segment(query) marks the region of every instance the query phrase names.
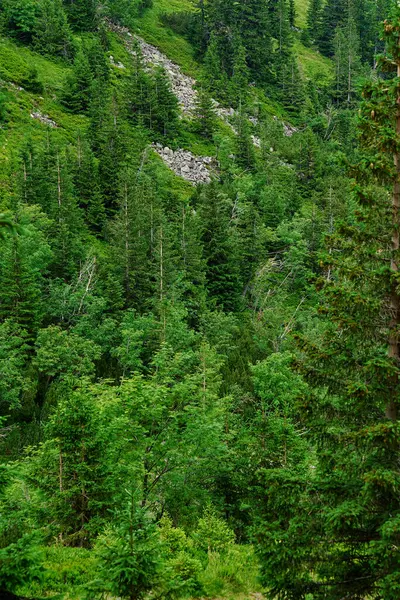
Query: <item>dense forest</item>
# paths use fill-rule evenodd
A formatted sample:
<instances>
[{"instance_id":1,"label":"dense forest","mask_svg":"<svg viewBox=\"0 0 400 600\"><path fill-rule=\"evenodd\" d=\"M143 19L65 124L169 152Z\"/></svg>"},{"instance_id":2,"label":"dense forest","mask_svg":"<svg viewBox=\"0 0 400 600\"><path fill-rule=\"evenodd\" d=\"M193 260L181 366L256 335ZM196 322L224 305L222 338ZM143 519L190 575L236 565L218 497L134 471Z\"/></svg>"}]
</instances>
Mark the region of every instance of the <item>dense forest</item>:
<instances>
[{"instance_id":1,"label":"dense forest","mask_svg":"<svg viewBox=\"0 0 400 600\"><path fill-rule=\"evenodd\" d=\"M0 599L130 600L151 599L314 600L368 599L397 600L400 596L400 287L400 10L394 0L0 0Z\"/></svg>"}]
</instances>

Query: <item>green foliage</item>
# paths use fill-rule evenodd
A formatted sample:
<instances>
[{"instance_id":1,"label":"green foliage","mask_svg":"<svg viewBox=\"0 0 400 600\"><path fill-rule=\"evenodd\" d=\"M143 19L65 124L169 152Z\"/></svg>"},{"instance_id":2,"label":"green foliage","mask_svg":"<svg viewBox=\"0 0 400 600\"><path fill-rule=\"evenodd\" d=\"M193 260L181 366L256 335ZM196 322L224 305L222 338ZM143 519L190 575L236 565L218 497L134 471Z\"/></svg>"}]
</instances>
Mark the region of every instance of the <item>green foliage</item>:
<instances>
[{"instance_id":1,"label":"green foliage","mask_svg":"<svg viewBox=\"0 0 400 600\"><path fill-rule=\"evenodd\" d=\"M143 508L137 507L133 496L124 512L115 515L118 525L106 533L98 542L96 550L99 557L99 573L104 585L103 590L130 600L138 600L144 597L148 591L152 589L157 577L160 565L159 556L159 543L156 526L152 523L150 517Z\"/></svg>"},{"instance_id":2,"label":"green foliage","mask_svg":"<svg viewBox=\"0 0 400 600\"><path fill-rule=\"evenodd\" d=\"M374 156L361 156L356 149L357 82L381 48L377 24L387 12L387 2L311 3L306 35L293 26L305 24L305 3L219 0L158 0L154 2L71 0L5 1L1 2L0 195L0 471L0 586L19 596L162 598L246 598L262 592L257 576L261 570L268 594L286 598L363 596L397 598L397 483L395 456L397 429L381 417L388 381L396 369L385 354L387 315L379 299L397 279L387 280L390 239L387 175L393 173L393 156L381 152L396 147L391 128L395 107L386 100L399 83L389 75L366 89L362 117L364 141ZM177 75L149 62L148 52L116 24L128 26L199 81L195 114L183 113L170 83ZM211 183L195 186L170 171L156 153L164 146L210 157ZM352 194L344 159L361 165L366 186ZM376 564L384 574L371 589ZM374 538L369 545L358 537L365 531ZM379 174L383 185L365 174ZM317 45L334 60L318 54Z\"/></svg>"},{"instance_id":3,"label":"green foliage","mask_svg":"<svg viewBox=\"0 0 400 600\"><path fill-rule=\"evenodd\" d=\"M38 4L38 14L34 29L33 42L36 49L40 52L47 55L64 57L63 58L69 60L73 53L73 49L72 38L68 24L66 15L63 8L62 0L41 0Z\"/></svg>"},{"instance_id":4,"label":"green foliage","mask_svg":"<svg viewBox=\"0 0 400 600\"><path fill-rule=\"evenodd\" d=\"M38 542L37 536L26 534L17 541L6 546L0 548L0 591L12 590L19 585L40 580L43 573L41 565L42 558Z\"/></svg>"},{"instance_id":5,"label":"green foliage","mask_svg":"<svg viewBox=\"0 0 400 600\"><path fill-rule=\"evenodd\" d=\"M209 553L218 552L224 552L228 550L230 546L234 544L235 540L234 532L230 530L226 523L217 515L212 507L207 507L202 517L199 521L193 536L196 546L202 550Z\"/></svg>"},{"instance_id":6,"label":"green foliage","mask_svg":"<svg viewBox=\"0 0 400 600\"><path fill-rule=\"evenodd\" d=\"M37 12L37 2L34 0L5 0L2 5L6 27L12 31L19 37L28 41L30 41L32 37L32 33L35 28Z\"/></svg>"}]
</instances>

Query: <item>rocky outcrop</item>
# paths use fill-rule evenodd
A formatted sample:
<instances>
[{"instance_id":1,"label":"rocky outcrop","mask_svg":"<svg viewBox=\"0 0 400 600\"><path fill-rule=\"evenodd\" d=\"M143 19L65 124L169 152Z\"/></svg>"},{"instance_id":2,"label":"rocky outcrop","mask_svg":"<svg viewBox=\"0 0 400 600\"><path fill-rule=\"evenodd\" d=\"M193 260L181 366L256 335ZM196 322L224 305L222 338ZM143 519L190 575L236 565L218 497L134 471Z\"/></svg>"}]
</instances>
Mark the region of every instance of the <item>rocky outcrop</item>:
<instances>
[{"instance_id":1,"label":"rocky outcrop","mask_svg":"<svg viewBox=\"0 0 400 600\"><path fill-rule=\"evenodd\" d=\"M124 64L120 62L116 62L113 56L111 55L110 54L109 58L111 65L119 69L125 70L124 69L126 68Z\"/></svg>"},{"instance_id":2,"label":"rocky outcrop","mask_svg":"<svg viewBox=\"0 0 400 600\"><path fill-rule=\"evenodd\" d=\"M212 157L203 157L197 156L186 150L180 149L175 151L158 143L151 145L155 151L162 159L169 168L177 175L185 179L194 185L208 183L211 181L211 169L216 160Z\"/></svg>"},{"instance_id":3,"label":"rocky outcrop","mask_svg":"<svg viewBox=\"0 0 400 600\"><path fill-rule=\"evenodd\" d=\"M38 120L43 124L47 126L52 128L56 128L58 127L57 123L53 120L47 115L42 114L40 111L36 111L31 113L31 118Z\"/></svg>"},{"instance_id":4,"label":"rocky outcrop","mask_svg":"<svg viewBox=\"0 0 400 600\"><path fill-rule=\"evenodd\" d=\"M172 89L178 100L183 113L192 114L195 107L197 92L195 88L196 81L191 77L183 73L178 65L174 63L155 47L149 44L136 35L135 38L140 48L144 60L146 64L154 66L160 66L164 68L171 82Z\"/></svg>"},{"instance_id":5,"label":"rocky outcrop","mask_svg":"<svg viewBox=\"0 0 400 600\"><path fill-rule=\"evenodd\" d=\"M128 29L108 21L108 27L124 39L127 50L134 55L139 51L149 69L160 66L164 68L171 82L172 90L177 97L183 114L192 117L196 102L197 93L195 79L183 73L179 66L174 63L157 48L136 35L132 34ZM153 144L153 148L166 164L174 173L195 185L199 183L209 183L211 179L210 167L217 161L211 157L196 156L188 151L180 149L175 151L160 144ZM234 121L238 111L231 107L222 107L214 100L215 113L230 126L235 133L237 133ZM290 137L297 129L283 123L284 134ZM257 135L252 135L253 144L257 147L261 148L261 140ZM249 121L256 126L260 123L256 117L249 117ZM110 56L110 61L120 69L124 66L113 62L114 58Z\"/></svg>"},{"instance_id":6,"label":"rocky outcrop","mask_svg":"<svg viewBox=\"0 0 400 600\"><path fill-rule=\"evenodd\" d=\"M188 114L193 113L196 101L197 92L195 88L196 81L191 77L183 73L179 66L173 62L156 47L148 43L140 37L131 33L127 28L122 27L108 21L109 28L125 38L126 47L131 54L136 55L138 45L145 64L154 67L160 66L164 68L171 82L172 90L178 99L182 112Z\"/></svg>"}]
</instances>

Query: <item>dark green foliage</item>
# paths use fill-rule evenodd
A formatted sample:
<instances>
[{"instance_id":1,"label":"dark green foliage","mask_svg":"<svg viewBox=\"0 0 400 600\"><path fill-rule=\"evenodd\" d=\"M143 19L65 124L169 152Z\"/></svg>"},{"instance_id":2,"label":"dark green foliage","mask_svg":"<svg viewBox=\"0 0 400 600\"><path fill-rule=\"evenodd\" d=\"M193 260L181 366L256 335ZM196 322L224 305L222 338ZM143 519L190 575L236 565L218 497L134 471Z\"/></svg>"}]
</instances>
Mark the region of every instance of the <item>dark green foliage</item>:
<instances>
[{"instance_id":1,"label":"dark green foliage","mask_svg":"<svg viewBox=\"0 0 400 600\"><path fill-rule=\"evenodd\" d=\"M150 515L142 508L136 504L134 496L132 496L126 509L115 516L119 525L111 530L98 543L98 551L100 558L100 575L106 583L106 590L121 597L131 600L139 600L145 596L147 592L153 588L160 568L160 547L156 526L151 521Z\"/></svg>"},{"instance_id":2,"label":"dark green foliage","mask_svg":"<svg viewBox=\"0 0 400 600\"><path fill-rule=\"evenodd\" d=\"M253 170L255 167L255 155L254 144L250 134L250 127L245 113L241 111L238 118L237 123L236 153L236 160L238 165L245 170Z\"/></svg>"},{"instance_id":3,"label":"dark green foliage","mask_svg":"<svg viewBox=\"0 0 400 600\"><path fill-rule=\"evenodd\" d=\"M342 0L328 0L324 7L323 12L321 29L321 33L318 39L318 47L322 53L328 56L333 56L334 50L334 39L336 28L344 23L348 14L348 5Z\"/></svg>"},{"instance_id":4,"label":"dark green foliage","mask_svg":"<svg viewBox=\"0 0 400 600\"><path fill-rule=\"evenodd\" d=\"M31 67L24 77L21 80L21 84L23 88L33 93L38 94L42 94L44 90L44 87L38 77L38 72L35 67Z\"/></svg>"},{"instance_id":5,"label":"dark green foliage","mask_svg":"<svg viewBox=\"0 0 400 600\"><path fill-rule=\"evenodd\" d=\"M64 0L64 5L65 5L69 20L74 29L86 31L91 31L96 27L98 14L96 13L100 8L98 4L98 0Z\"/></svg>"},{"instance_id":6,"label":"dark green foliage","mask_svg":"<svg viewBox=\"0 0 400 600\"><path fill-rule=\"evenodd\" d=\"M5 26L15 35L21 39L30 42L32 39L34 29L35 31L38 6L36 0L5 0L2 4L1 8L4 13Z\"/></svg>"},{"instance_id":7,"label":"dark green foliage","mask_svg":"<svg viewBox=\"0 0 400 600\"><path fill-rule=\"evenodd\" d=\"M237 310L241 306L240 293L240 277L233 232L230 228L230 217L232 209L232 203L217 186L210 186L210 188L204 191L201 200L201 214L203 229L202 237L204 249L204 256L206 263L206 287L211 298L215 301L216 305L227 311Z\"/></svg>"},{"instance_id":8,"label":"dark green foliage","mask_svg":"<svg viewBox=\"0 0 400 600\"><path fill-rule=\"evenodd\" d=\"M307 41L311 43L318 43L320 39L322 31L322 12L323 6L321 0L312 0L309 4L307 12L307 27L306 31L304 35Z\"/></svg>"},{"instance_id":9,"label":"dark green foliage","mask_svg":"<svg viewBox=\"0 0 400 600\"><path fill-rule=\"evenodd\" d=\"M216 124L216 116L212 99L205 89L201 88L198 92L196 104L196 129L201 135L208 139L212 139Z\"/></svg>"},{"instance_id":10,"label":"dark green foliage","mask_svg":"<svg viewBox=\"0 0 400 600\"><path fill-rule=\"evenodd\" d=\"M306 335L297 334L299 353L296 361L298 369L312 386L311 394L302 394L298 409L302 424L308 431L316 456L303 474L283 470L267 473L264 482L264 519L271 515L273 522L267 527L261 523L258 529L265 581L279 597L304 598L311 592L313 597L395 598L398 593L398 561L394 543L399 510L397 469L398 441L397 400L399 380L397 353L397 263L398 259L397 230L397 172L392 165L398 165L397 146L393 143L398 122L398 80L369 83L364 90L360 124L363 154L359 157L353 201L354 208L350 217L327 241L327 248L322 260L323 271L318 281L320 292L319 329ZM399 10L385 26L385 35L391 56L398 65ZM277 549L277 540L285 540L285 551ZM276 494L277 486L287 491ZM387 192L391 183L393 197ZM387 188L378 187L383 180ZM295 560L296 570L290 568Z\"/></svg>"},{"instance_id":11,"label":"dark green foliage","mask_svg":"<svg viewBox=\"0 0 400 600\"><path fill-rule=\"evenodd\" d=\"M365 89L361 115L364 151L356 150L357 84L382 47L377 25L388 9L387 1L311 2L305 34L296 28L295 4L290 0L198 0L190 13L165 0L146 15L149 1L4 0L0 7L0 22L5 40L1 45L0 150L0 592L22 597L131 598L249 598L262 592L257 578L261 571L267 594L287 599L398 598L397 523L398 501L396 404L390 401L398 386L397 361L387 357L387 345L397 349L396 295L398 278L388 259L398 256L389 249L398 227L390 227L389 186L393 177L395 94L399 81L389 72ZM176 69L150 64L148 48L115 24L126 26L172 55L187 75L201 76L195 110L182 110L173 91L179 87ZM210 182L195 186L167 168L166 153L177 173L194 173L201 162L210 167ZM360 184L355 185L346 173L348 162L355 162ZM180 163L178 148L205 158ZM315 54L318 43L335 60L330 63ZM397 25L390 45L397 56ZM330 65L337 78L322 77ZM298 41L303 38L312 47L305 50Z\"/></svg>"},{"instance_id":12,"label":"dark green foliage","mask_svg":"<svg viewBox=\"0 0 400 600\"><path fill-rule=\"evenodd\" d=\"M79 51L75 57L72 71L65 83L62 97L62 101L68 110L75 113L87 112L89 108L91 99L91 89L93 78L90 62L85 52Z\"/></svg>"},{"instance_id":13,"label":"dark green foliage","mask_svg":"<svg viewBox=\"0 0 400 600\"><path fill-rule=\"evenodd\" d=\"M38 13L34 29L33 42L36 49L42 53L54 56L60 56L66 59L70 59L73 54L73 47L72 38L66 15L63 8L62 0L40 0L38 4Z\"/></svg>"}]
</instances>

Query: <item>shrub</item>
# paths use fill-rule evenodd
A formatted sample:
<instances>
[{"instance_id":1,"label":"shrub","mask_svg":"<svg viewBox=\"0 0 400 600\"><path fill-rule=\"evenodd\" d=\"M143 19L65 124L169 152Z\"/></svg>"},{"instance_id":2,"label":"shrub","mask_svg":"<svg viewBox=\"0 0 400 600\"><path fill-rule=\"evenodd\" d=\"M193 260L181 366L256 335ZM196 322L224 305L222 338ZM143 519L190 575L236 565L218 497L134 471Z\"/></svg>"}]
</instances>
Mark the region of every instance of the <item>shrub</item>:
<instances>
[{"instance_id":1,"label":"shrub","mask_svg":"<svg viewBox=\"0 0 400 600\"><path fill-rule=\"evenodd\" d=\"M203 517L199 520L197 528L193 535L193 537L196 547L206 552L222 552L227 550L235 541L235 534L221 518L219 518L212 507L208 507L205 511Z\"/></svg>"}]
</instances>

